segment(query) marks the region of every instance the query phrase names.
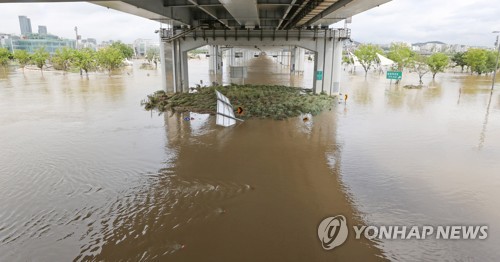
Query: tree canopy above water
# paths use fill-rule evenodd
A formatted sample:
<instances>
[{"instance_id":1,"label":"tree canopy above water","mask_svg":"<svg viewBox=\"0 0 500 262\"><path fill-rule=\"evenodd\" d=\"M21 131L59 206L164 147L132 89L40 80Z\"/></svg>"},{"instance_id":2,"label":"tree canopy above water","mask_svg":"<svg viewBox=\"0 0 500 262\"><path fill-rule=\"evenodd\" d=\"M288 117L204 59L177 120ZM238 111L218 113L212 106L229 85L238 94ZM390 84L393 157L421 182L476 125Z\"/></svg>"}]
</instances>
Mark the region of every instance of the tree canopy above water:
<instances>
[{"instance_id":1,"label":"tree canopy above water","mask_svg":"<svg viewBox=\"0 0 500 262\"><path fill-rule=\"evenodd\" d=\"M354 53L358 59L360 64L361 64L365 71L365 77L372 66L376 64L378 60L377 53L382 53L382 51L378 46L370 44L363 44L358 47L358 48Z\"/></svg>"}]
</instances>

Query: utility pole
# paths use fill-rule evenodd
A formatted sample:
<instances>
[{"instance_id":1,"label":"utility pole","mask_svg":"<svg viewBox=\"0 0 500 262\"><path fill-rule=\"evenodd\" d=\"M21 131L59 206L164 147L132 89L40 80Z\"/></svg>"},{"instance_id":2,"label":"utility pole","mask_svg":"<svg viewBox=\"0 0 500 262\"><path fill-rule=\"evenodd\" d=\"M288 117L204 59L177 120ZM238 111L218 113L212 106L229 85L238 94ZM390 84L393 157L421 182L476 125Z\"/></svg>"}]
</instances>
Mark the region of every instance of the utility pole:
<instances>
[{"instance_id":1,"label":"utility pole","mask_svg":"<svg viewBox=\"0 0 500 262\"><path fill-rule=\"evenodd\" d=\"M491 90L493 90L494 89L496 74L498 67L500 52L500 48L499 35L500 31L494 31L492 32L497 34L496 39L496 44L495 46L497 50L497 54L496 63L493 74L492 85Z\"/></svg>"}]
</instances>

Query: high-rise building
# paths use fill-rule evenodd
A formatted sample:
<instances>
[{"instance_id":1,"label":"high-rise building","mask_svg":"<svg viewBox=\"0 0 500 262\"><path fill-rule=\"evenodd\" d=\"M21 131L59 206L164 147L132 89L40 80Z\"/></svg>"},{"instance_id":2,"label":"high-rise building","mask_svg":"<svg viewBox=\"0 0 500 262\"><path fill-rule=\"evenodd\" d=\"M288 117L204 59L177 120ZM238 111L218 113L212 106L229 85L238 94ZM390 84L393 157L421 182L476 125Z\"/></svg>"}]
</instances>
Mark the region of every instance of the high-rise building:
<instances>
[{"instance_id":1,"label":"high-rise building","mask_svg":"<svg viewBox=\"0 0 500 262\"><path fill-rule=\"evenodd\" d=\"M47 27L42 25L39 25L38 28L38 33L41 34L47 34Z\"/></svg>"},{"instance_id":2,"label":"high-rise building","mask_svg":"<svg viewBox=\"0 0 500 262\"><path fill-rule=\"evenodd\" d=\"M21 33L23 35L27 35L32 33L32 31L31 22L29 18L25 16L19 16L19 18Z\"/></svg>"}]
</instances>

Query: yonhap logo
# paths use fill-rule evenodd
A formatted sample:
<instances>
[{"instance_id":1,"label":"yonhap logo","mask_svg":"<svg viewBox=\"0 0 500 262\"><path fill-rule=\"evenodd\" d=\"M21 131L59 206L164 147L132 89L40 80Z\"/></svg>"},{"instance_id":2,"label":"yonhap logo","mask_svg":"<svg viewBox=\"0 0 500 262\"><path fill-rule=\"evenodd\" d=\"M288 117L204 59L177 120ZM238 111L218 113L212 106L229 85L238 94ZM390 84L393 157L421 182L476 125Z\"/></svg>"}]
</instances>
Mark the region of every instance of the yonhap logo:
<instances>
[{"instance_id":1,"label":"yonhap logo","mask_svg":"<svg viewBox=\"0 0 500 262\"><path fill-rule=\"evenodd\" d=\"M378 240L420 240L433 239L445 241L448 240L485 240L488 236L488 225L356 225L352 226L352 239L358 240L362 238L369 240L377 239ZM336 215L338 216L328 217L322 220L318 227L318 236L324 250L331 250L341 245L346 241L349 231L346 218L342 215Z\"/></svg>"},{"instance_id":2,"label":"yonhap logo","mask_svg":"<svg viewBox=\"0 0 500 262\"><path fill-rule=\"evenodd\" d=\"M341 245L346 241L348 234L348 229L346 219L343 215L338 215L334 217L327 217L319 224L318 229L318 237L322 243L322 247L326 250L330 250Z\"/></svg>"}]
</instances>

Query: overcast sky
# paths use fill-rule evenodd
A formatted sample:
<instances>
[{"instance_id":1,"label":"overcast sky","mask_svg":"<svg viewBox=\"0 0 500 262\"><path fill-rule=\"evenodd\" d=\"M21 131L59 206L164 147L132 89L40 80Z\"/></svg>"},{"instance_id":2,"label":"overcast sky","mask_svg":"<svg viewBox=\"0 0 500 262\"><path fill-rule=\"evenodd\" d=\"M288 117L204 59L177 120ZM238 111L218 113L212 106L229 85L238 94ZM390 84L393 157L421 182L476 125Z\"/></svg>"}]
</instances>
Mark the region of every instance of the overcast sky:
<instances>
[{"instance_id":1,"label":"overcast sky","mask_svg":"<svg viewBox=\"0 0 500 262\"><path fill-rule=\"evenodd\" d=\"M437 40L452 44L462 44L493 47L495 37L492 31L500 29L500 5L498 1L486 0L394 0L388 3L353 17L353 23L349 26L352 30L352 39L357 41L383 44L395 41L412 42L411 43ZM27 15L31 20L33 31L37 31L39 25L47 25L49 33L68 38L74 38L74 27L78 26L80 35L84 38L96 38L99 42L105 40L120 40L129 43L138 38L155 39L159 36L153 32L160 27L159 23L99 6L87 3L52 3L48 4L23 3L19 4L0 4L0 33L9 33L20 34L18 15Z\"/></svg>"}]
</instances>

